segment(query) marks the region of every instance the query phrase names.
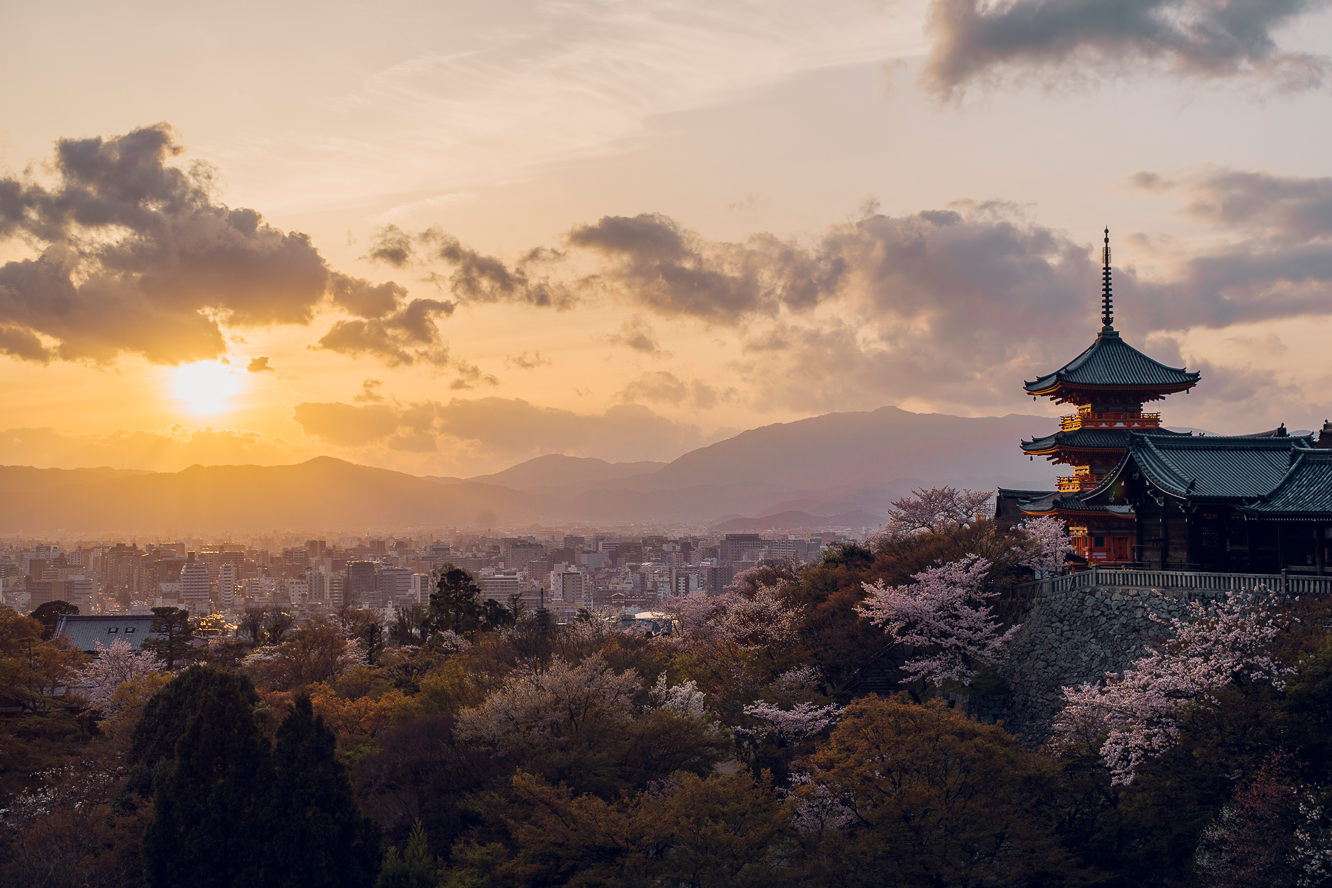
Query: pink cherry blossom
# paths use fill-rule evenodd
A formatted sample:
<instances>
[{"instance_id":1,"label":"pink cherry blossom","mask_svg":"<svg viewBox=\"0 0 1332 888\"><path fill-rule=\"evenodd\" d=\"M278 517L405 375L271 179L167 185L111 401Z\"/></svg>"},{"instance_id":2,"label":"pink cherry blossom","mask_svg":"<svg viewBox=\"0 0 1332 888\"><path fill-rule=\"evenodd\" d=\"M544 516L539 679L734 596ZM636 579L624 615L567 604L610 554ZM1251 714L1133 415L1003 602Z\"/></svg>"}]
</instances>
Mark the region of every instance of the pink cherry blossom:
<instances>
[{"instance_id":1,"label":"pink cherry blossom","mask_svg":"<svg viewBox=\"0 0 1332 888\"><path fill-rule=\"evenodd\" d=\"M1293 670L1274 660L1268 652L1271 641L1295 619L1288 612L1277 608L1272 594L1263 591L1230 593L1210 606L1192 601L1187 616L1169 621L1172 639L1157 647L1151 647L1123 673L1108 673L1103 683L1063 688L1065 705L1055 722L1052 746L1058 751L1079 742L1104 738L1099 752L1116 785L1128 785L1142 763L1170 748L1180 737L1180 716L1186 704L1216 704L1215 691L1236 681L1267 682L1279 688Z\"/></svg>"},{"instance_id":2,"label":"pink cherry blossom","mask_svg":"<svg viewBox=\"0 0 1332 888\"><path fill-rule=\"evenodd\" d=\"M900 586L885 586L881 581L863 584L867 597L857 607L858 614L881 627L897 642L924 650L902 666L911 680L918 678L936 686L949 681L969 683L978 664L997 660L1017 627L1002 631L997 620L985 602L997 593L984 591L983 583L991 567L989 560L973 554L956 561L926 569L914 575L912 583Z\"/></svg>"}]
</instances>

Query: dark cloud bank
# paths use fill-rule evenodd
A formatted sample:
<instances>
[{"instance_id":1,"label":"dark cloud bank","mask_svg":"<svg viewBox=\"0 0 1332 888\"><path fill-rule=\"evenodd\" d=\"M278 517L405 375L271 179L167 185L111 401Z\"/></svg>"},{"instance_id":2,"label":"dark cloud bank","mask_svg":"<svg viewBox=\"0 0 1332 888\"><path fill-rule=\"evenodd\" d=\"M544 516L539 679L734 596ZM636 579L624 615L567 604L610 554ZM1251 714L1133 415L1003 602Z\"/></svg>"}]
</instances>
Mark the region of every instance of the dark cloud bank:
<instances>
[{"instance_id":1,"label":"dark cloud bank","mask_svg":"<svg viewBox=\"0 0 1332 888\"><path fill-rule=\"evenodd\" d=\"M376 353L398 363L440 359L444 355L433 320L453 311L452 302L413 299L396 283L375 284L331 270L305 235L273 228L255 209L230 209L213 198L209 169L198 164L185 170L170 163L183 152L169 125L159 124L114 137L60 140L53 160L54 184L47 185L30 174L0 178L0 240L20 240L33 256L0 265L0 350L28 360L83 359L106 362L125 352L138 353L156 362L175 363L219 356L226 351L222 328L311 322L318 304L328 298L355 317L339 323L321 342L322 347L349 353Z\"/></svg>"},{"instance_id":2,"label":"dark cloud bank","mask_svg":"<svg viewBox=\"0 0 1332 888\"><path fill-rule=\"evenodd\" d=\"M1089 79L1100 76L1126 74L1145 67L1187 76L1255 78L1276 89L1308 89L1322 84L1328 69L1327 57L1281 49L1273 32L1303 15L1326 7L1326 0L1017 0L1005 3L987 3L980 0L934 0L930 7L928 27L933 46L921 76L923 85L939 97L952 98L976 81L1019 72Z\"/></svg>"}]
</instances>

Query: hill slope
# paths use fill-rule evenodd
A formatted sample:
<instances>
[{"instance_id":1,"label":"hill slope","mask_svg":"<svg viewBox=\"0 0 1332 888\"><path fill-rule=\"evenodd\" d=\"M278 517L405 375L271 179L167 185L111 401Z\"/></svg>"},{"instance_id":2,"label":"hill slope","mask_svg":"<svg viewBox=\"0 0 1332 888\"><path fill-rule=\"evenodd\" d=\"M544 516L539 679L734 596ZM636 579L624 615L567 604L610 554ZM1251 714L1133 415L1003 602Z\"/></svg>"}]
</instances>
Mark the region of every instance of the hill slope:
<instances>
[{"instance_id":1,"label":"hill slope","mask_svg":"<svg viewBox=\"0 0 1332 888\"><path fill-rule=\"evenodd\" d=\"M1051 426L1049 418L1015 415L993 418L964 418L884 407L874 411L832 414L758 428L686 454L668 464L646 462L616 463L557 455L538 457L495 474L468 479L424 478L324 457L289 466L195 466L172 474L99 469L60 470L0 467L0 533L30 536L83 534L125 538L138 534L250 534L275 530L375 532L410 529L501 528L536 524L704 528L721 520L795 512L828 517L860 512L879 517L889 502L917 487L944 484L985 489L1001 486L1033 487L1051 483L1054 473L1047 464L1022 461L1016 442Z\"/></svg>"}]
</instances>

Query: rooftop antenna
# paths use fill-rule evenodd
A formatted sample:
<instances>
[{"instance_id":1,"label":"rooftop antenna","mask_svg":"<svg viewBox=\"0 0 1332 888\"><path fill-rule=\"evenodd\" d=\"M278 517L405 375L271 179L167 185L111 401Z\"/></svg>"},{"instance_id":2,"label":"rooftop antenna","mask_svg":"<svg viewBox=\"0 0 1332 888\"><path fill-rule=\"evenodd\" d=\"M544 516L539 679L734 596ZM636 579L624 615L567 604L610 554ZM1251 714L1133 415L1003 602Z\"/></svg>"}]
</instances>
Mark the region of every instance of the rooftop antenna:
<instances>
[{"instance_id":1,"label":"rooftop antenna","mask_svg":"<svg viewBox=\"0 0 1332 888\"><path fill-rule=\"evenodd\" d=\"M1107 226L1105 233L1103 256L1103 268L1102 319L1104 328L1111 329L1113 321L1113 302L1111 288L1111 251L1109 243L1109 231Z\"/></svg>"}]
</instances>

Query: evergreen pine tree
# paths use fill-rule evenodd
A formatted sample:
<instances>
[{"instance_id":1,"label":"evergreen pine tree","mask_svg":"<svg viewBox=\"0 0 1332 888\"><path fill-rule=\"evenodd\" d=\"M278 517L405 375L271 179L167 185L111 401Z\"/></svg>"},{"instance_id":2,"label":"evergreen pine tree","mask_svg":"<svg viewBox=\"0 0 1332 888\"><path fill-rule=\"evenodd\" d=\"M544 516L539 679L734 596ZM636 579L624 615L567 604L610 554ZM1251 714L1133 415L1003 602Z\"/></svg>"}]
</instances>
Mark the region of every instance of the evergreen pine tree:
<instances>
[{"instance_id":1,"label":"evergreen pine tree","mask_svg":"<svg viewBox=\"0 0 1332 888\"><path fill-rule=\"evenodd\" d=\"M251 709L259 700L249 679L237 673L199 665L195 665L180 673L149 700L133 732L128 760L130 771L125 788L128 793L150 797L156 782L169 770L174 761L177 747L191 717L197 714L200 701L210 693L240 694Z\"/></svg>"},{"instance_id":2,"label":"evergreen pine tree","mask_svg":"<svg viewBox=\"0 0 1332 888\"><path fill-rule=\"evenodd\" d=\"M153 819L143 835L143 854L148 888L258 888L275 884L265 871L266 850L271 832L270 799L272 772L269 745L258 729L253 714L254 692L247 681L222 678L207 682L174 752L175 762L156 782Z\"/></svg>"},{"instance_id":3,"label":"evergreen pine tree","mask_svg":"<svg viewBox=\"0 0 1332 888\"><path fill-rule=\"evenodd\" d=\"M319 885L325 888L368 888L374 883L379 861L377 828L358 812L347 771L335 757L335 737L322 718L315 716L307 694L298 695L291 711L278 729L274 754L276 773L272 811L274 823L270 844L271 857L268 866L274 885L291 888Z\"/></svg>"},{"instance_id":4,"label":"evergreen pine tree","mask_svg":"<svg viewBox=\"0 0 1332 888\"><path fill-rule=\"evenodd\" d=\"M391 847L387 850L375 888L433 888L437 883L438 860L429 852L426 832L418 819L414 824L404 851L400 855L396 847Z\"/></svg>"}]
</instances>

